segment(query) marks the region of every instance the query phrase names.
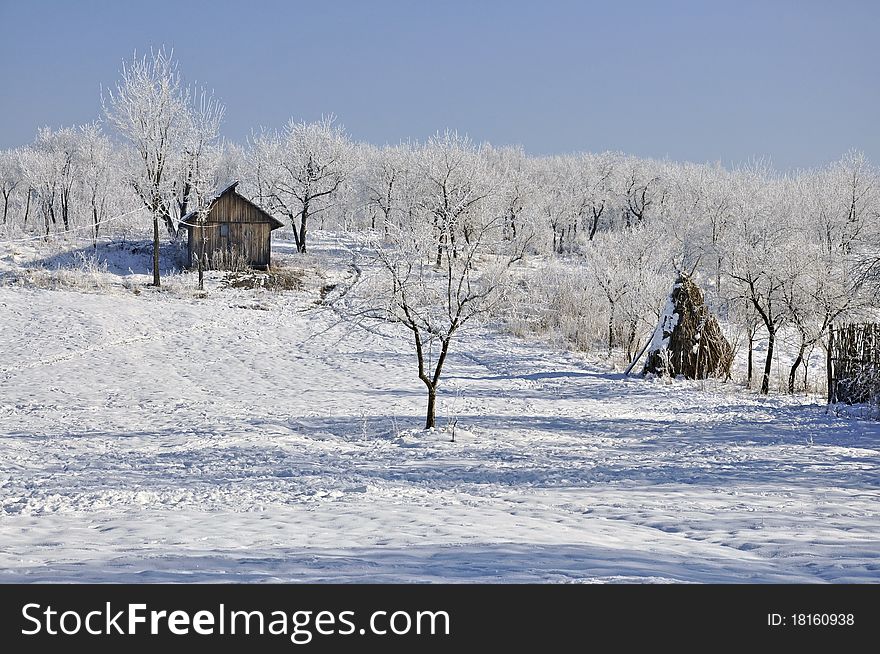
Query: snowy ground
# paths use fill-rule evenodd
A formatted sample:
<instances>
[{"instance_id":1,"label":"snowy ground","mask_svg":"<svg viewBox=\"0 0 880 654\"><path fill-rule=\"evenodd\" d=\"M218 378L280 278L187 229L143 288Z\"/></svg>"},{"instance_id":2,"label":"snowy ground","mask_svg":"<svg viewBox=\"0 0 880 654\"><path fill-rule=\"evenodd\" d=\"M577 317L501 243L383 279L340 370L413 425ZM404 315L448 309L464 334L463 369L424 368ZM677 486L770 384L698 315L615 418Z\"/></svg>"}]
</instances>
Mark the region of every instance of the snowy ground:
<instances>
[{"instance_id":1,"label":"snowy ground","mask_svg":"<svg viewBox=\"0 0 880 654\"><path fill-rule=\"evenodd\" d=\"M169 282L170 292L132 291L143 275L117 268L98 292L38 289L23 283L0 289L0 581L538 581L849 582L880 581L880 425L836 417L804 398L760 397L729 385L647 382L607 372L581 357L489 331L475 332L450 357L438 415L442 427L457 419L456 442L446 432L420 432L425 390L416 378L409 343L393 337L393 330L351 330L332 310L316 305L320 280L315 276L300 293L219 289L213 279L207 298L197 298L183 276ZM342 259L329 240L314 258ZM30 254L0 257L7 273Z\"/></svg>"}]
</instances>

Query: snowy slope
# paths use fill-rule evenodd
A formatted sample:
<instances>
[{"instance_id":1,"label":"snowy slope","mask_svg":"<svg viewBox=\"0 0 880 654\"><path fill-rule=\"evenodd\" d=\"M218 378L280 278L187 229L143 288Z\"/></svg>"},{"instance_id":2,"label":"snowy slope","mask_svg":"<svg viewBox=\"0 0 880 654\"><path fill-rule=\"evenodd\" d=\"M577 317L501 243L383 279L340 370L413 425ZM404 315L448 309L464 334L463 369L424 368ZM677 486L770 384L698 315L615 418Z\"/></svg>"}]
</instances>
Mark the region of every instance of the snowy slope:
<instances>
[{"instance_id":1,"label":"snowy slope","mask_svg":"<svg viewBox=\"0 0 880 654\"><path fill-rule=\"evenodd\" d=\"M608 373L577 356L487 330L470 334L451 354L438 411L441 426L457 418L456 443L444 432L422 433L424 394L408 344L390 327L369 331L341 323L338 314L316 304L317 288L285 293L211 288L205 299L184 288L160 294L112 283L98 293L0 286L0 581L524 581L843 582L880 580L880 426L836 417L801 398L759 397L728 385L646 381ZM328 242L315 256L340 257Z\"/></svg>"}]
</instances>

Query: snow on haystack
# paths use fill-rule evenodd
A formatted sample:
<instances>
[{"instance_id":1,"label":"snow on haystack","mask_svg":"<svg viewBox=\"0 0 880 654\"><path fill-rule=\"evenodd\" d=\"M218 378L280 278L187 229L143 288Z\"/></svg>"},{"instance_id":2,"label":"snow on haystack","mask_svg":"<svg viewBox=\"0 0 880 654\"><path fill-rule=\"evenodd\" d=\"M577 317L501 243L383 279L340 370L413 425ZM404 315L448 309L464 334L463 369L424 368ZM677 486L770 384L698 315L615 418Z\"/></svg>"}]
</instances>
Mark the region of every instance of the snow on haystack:
<instances>
[{"instance_id":1,"label":"snow on haystack","mask_svg":"<svg viewBox=\"0 0 880 654\"><path fill-rule=\"evenodd\" d=\"M676 376L681 375L689 379L703 379L710 376L728 377L733 358L732 347L724 336L717 321L706 305L701 291L686 274L681 273L673 286L647 349L647 358L642 374Z\"/></svg>"}]
</instances>

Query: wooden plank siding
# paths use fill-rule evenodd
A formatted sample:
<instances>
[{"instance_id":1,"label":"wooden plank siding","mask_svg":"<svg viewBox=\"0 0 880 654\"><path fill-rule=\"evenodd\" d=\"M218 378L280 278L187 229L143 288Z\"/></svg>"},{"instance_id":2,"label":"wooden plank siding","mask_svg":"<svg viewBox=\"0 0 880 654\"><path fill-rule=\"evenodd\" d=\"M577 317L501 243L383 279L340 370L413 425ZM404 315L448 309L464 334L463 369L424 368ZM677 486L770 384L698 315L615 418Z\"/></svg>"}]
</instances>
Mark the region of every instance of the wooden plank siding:
<instances>
[{"instance_id":1,"label":"wooden plank siding","mask_svg":"<svg viewBox=\"0 0 880 654\"><path fill-rule=\"evenodd\" d=\"M271 230L280 227L281 223L237 193L233 184L212 202L207 216L205 228L196 225L188 226L188 249L190 263L201 251L203 229L205 233L205 250L211 258L219 252L235 252L246 257L251 267L266 268L271 264Z\"/></svg>"},{"instance_id":2,"label":"wooden plank siding","mask_svg":"<svg viewBox=\"0 0 880 654\"><path fill-rule=\"evenodd\" d=\"M236 193L230 192L216 199L208 214L208 222L253 223L265 223L266 219L260 209Z\"/></svg>"}]
</instances>

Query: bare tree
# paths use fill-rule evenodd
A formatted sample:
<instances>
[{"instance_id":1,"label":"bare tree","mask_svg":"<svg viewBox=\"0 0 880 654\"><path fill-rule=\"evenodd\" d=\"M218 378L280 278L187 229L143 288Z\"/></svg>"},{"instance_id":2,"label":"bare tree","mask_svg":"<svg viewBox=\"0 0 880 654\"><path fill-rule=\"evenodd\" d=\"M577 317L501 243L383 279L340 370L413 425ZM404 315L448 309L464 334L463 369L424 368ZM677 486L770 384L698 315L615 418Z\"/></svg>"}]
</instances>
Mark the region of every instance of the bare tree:
<instances>
[{"instance_id":1,"label":"bare tree","mask_svg":"<svg viewBox=\"0 0 880 654\"><path fill-rule=\"evenodd\" d=\"M391 298L386 316L405 326L412 334L419 378L425 385L427 392L425 429L435 427L437 390L452 341L467 324L477 318L491 315L493 306L500 301L504 275L497 261L491 261L491 245L501 241L503 233L503 221L496 217L474 228L470 241L461 245L458 257L453 257L450 249L444 249L440 266L436 265L433 239L425 239L422 224L417 234L409 225L390 227L391 244L377 245L378 257L390 278Z\"/></svg>"},{"instance_id":2,"label":"bare tree","mask_svg":"<svg viewBox=\"0 0 880 654\"><path fill-rule=\"evenodd\" d=\"M46 219L46 224L56 225L59 218L65 231L71 229L73 193L78 173L81 167L80 156L80 141L78 131L74 128L63 128L56 130L45 127L39 130L34 143L24 155L22 161L35 191L39 197Z\"/></svg>"},{"instance_id":3,"label":"bare tree","mask_svg":"<svg viewBox=\"0 0 880 654\"><path fill-rule=\"evenodd\" d=\"M729 276L735 285L734 298L746 301L752 306L767 331L768 343L760 390L763 395L769 393L769 382L777 336L788 315L784 298L788 272L780 255L791 241L791 207L786 205L784 190L780 182L772 177L767 167L759 166L741 172L742 183L738 191L738 225L730 233L727 247L731 253L728 262Z\"/></svg>"},{"instance_id":4,"label":"bare tree","mask_svg":"<svg viewBox=\"0 0 880 654\"><path fill-rule=\"evenodd\" d=\"M579 220L583 224L587 234L587 240L592 241L595 237L600 225L603 215L609 208L612 202L614 177L618 157L612 153L607 152L597 155L581 155L576 159L572 192L576 207L575 212Z\"/></svg>"},{"instance_id":5,"label":"bare tree","mask_svg":"<svg viewBox=\"0 0 880 654\"><path fill-rule=\"evenodd\" d=\"M0 152L0 192L3 198L3 225L7 225L8 214L10 199L15 189L21 185L25 175L21 169L19 154L14 150L4 150Z\"/></svg>"},{"instance_id":6,"label":"bare tree","mask_svg":"<svg viewBox=\"0 0 880 654\"><path fill-rule=\"evenodd\" d=\"M387 233L392 224L401 220L409 205L407 199L411 197L410 189L413 183L412 176L412 148L406 144L374 150L369 156L364 173L363 182L366 192L366 201L371 217L371 229L376 229L375 218L377 214L381 216L383 233Z\"/></svg>"},{"instance_id":7,"label":"bare tree","mask_svg":"<svg viewBox=\"0 0 880 654\"><path fill-rule=\"evenodd\" d=\"M174 206L179 217L186 211L191 198L194 172L202 165L199 160L204 149L217 139L224 111L224 106L205 90L184 87L173 53L161 49L139 59L135 56L130 64L123 64L121 79L102 101L106 119L134 149L136 163L129 181L151 215L153 223L153 284L160 287L160 222L164 222L169 235L176 237L176 222L171 210Z\"/></svg>"},{"instance_id":8,"label":"bare tree","mask_svg":"<svg viewBox=\"0 0 880 654\"><path fill-rule=\"evenodd\" d=\"M309 219L329 209L332 205L332 200L346 178L348 141L342 128L335 124L331 116L314 123L296 122L291 119L281 132L265 132L255 137L251 155L253 161L250 168L264 171L270 178L264 185L269 209L287 217L290 221L298 251L306 253Z\"/></svg>"},{"instance_id":9,"label":"bare tree","mask_svg":"<svg viewBox=\"0 0 880 654\"><path fill-rule=\"evenodd\" d=\"M552 234L552 252L561 254L564 248L566 228L573 221L572 204L569 194L571 187L569 180L571 169L568 161L562 157L543 157L533 161L531 168L532 178L536 188L534 195L538 205L538 210Z\"/></svg>"},{"instance_id":10,"label":"bare tree","mask_svg":"<svg viewBox=\"0 0 880 654\"><path fill-rule=\"evenodd\" d=\"M476 213L475 208L494 192L494 182L486 158L479 153L469 138L448 130L433 136L419 153L416 166L418 173L424 178L424 187L419 200L420 210L426 215L430 216L436 240L436 265L441 266L445 253L453 258L457 258L460 238L469 243L473 230L470 221Z\"/></svg>"},{"instance_id":11,"label":"bare tree","mask_svg":"<svg viewBox=\"0 0 880 654\"><path fill-rule=\"evenodd\" d=\"M111 192L113 168L117 163L112 145L109 139L101 133L100 127L96 122L80 128L82 168L80 175L80 182L91 213L93 243L96 248L100 227L106 217L108 201Z\"/></svg>"},{"instance_id":12,"label":"bare tree","mask_svg":"<svg viewBox=\"0 0 880 654\"><path fill-rule=\"evenodd\" d=\"M660 188L661 178L652 171L652 162L643 160L631 159L624 173L624 187L623 196L625 204L624 214L626 225L640 224L644 222L651 209L656 203Z\"/></svg>"},{"instance_id":13,"label":"bare tree","mask_svg":"<svg viewBox=\"0 0 880 654\"><path fill-rule=\"evenodd\" d=\"M504 291L512 262L520 258L526 243L505 238L505 216L498 209L492 178L477 150L467 139L450 134L437 136L416 154L421 158L420 168L431 173L414 208L390 224L387 236L373 235L373 251L384 272L378 279L376 296L366 296L373 304L369 315L402 324L412 335L419 378L426 386L427 398L425 429L435 427L437 392L451 344L468 324L491 315L505 298ZM446 230L445 239L440 241L437 234L441 229Z\"/></svg>"},{"instance_id":14,"label":"bare tree","mask_svg":"<svg viewBox=\"0 0 880 654\"><path fill-rule=\"evenodd\" d=\"M161 49L139 59L135 56L130 64L123 63L121 79L102 101L105 116L110 125L134 148L137 164L129 181L151 216L153 224L153 284L157 287L161 286L159 253L160 243L160 221L164 222L170 235L176 235L176 229L169 211L169 204L174 182L175 167L179 165L179 134L187 109L179 72L172 53Z\"/></svg>"},{"instance_id":15,"label":"bare tree","mask_svg":"<svg viewBox=\"0 0 880 654\"><path fill-rule=\"evenodd\" d=\"M797 203L797 214L801 220L801 229L794 230L790 237L790 247L785 248L785 263L788 269L784 297L791 324L798 334L797 350L789 372L788 391L794 393L798 369L803 364L805 384L808 370L805 360L808 352L828 335L835 321L859 311L866 303L862 293L865 279L858 274L858 256L852 253L861 236L869 231L871 210L876 210L869 201L873 182L865 160L849 152L843 160L818 173L805 173L788 180L787 188L792 200Z\"/></svg>"},{"instance_id":16,"label":"bare tree","mask_svg":"<svg viewBox=\"0 0 880 654\"><path fill-rule=\"evenodd\" d=\"M225 107L208 89L203 88L187 88L184 94L186 111L181 120L180 133L181 174L175 181L173 191L178 217L184 217L194 205L197 213L204 208L199 204L214 193L218 184L217 175L222 150L217 144L220 134L220 128L225 112Z\"/></svg>"}]
</instances>

